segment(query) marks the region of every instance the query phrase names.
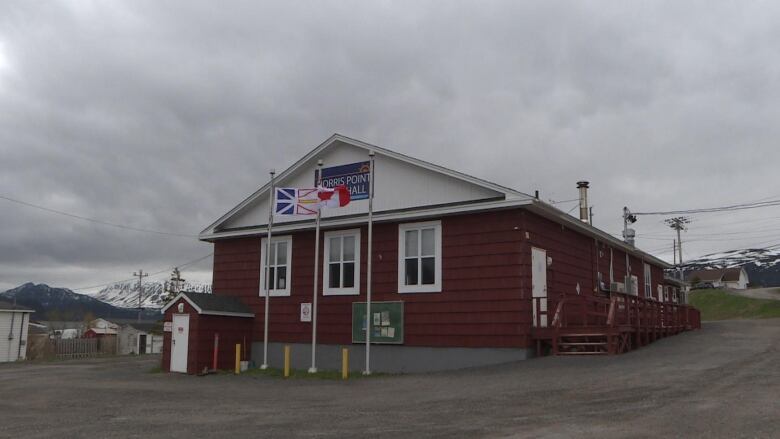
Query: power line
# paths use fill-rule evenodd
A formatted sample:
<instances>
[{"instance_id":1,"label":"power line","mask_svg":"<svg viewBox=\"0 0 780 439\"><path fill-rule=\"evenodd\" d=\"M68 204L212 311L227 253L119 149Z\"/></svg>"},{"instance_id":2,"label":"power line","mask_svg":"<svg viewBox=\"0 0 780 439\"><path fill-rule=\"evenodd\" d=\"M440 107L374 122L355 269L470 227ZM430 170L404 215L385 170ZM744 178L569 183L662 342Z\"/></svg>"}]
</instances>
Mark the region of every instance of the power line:
<instances>
[{"instance_id":1,"label":"power line","mask_svg":"<svg viewBox=\"0 0 780 439\"><path fill-rule=\"evenodd\" d=\"M213 252L209 254L188 262L154 272L155 273L148 273L148 276L153 277L163 273L166 273L177 267L182 268L189 266L213 256ZM104 287L115 284L127 282L135 280L135 277L132 278L109 282L97 285L75 288L70 289L73 291L85 290L99 288Z\"/></svg>"},{"instance_id":2,"label":"power line","mask_svg":"<svg viewBox=\"0 0 780 439\"><path fill-rule=\"evenodd\" d=\"M148 229L138 228L121 224L113 223L97 219L87 217L53 209L2 195L0 195L0 199L21 205L64 216L106 226L108 226L131 231L162 235L192 238L197 238L198 235L185 234L173 232L160 231Z\"/></svg>"},{"instance_id":3,"label":"power line","mask_svg":"<svg viewBox=\"0 0 780 439\"><path fill-rule=\"evenodd\" d=\"M725 206L684 210L647 212L631 212L635 215L681 215L701 213L707 213L742 210L776 206L780 206L780 199L775 199L775 200L747 203Z\"/></svg>"}]
</instances>

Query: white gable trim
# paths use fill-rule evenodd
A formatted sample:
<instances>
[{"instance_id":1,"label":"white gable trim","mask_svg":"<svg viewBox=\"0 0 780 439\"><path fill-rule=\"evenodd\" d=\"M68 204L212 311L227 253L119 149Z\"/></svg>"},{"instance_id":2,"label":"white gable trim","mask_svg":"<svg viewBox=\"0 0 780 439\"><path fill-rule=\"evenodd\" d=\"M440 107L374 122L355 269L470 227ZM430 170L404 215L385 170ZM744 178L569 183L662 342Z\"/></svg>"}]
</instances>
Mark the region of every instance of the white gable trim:
<instances>
[{"instance_id":1,"label":"white gable trim","mask_svg":"<svg viewBox=\"0 0 780 439\"><path fill-rule=\"evenodd\" d=\"M163 314L178 301L183 298L200 314L202 313L202 309L198 306L190 299L186 296L184 292L180 292L177 296L161 308L160 312Z\"/></svg>"},{"instance_id":2,"label":"white gable trim","mask_svg":"<svg viewBox=\"0 0 780 439\"><path fill-rule=\"evenodd\" d=\"M339 142L340 142L370 151L407 163L485 188L503 194L506 199L531 199L530 195L490 182L399 153L338 134L333 135L283 172L277 175L276 179L280 181L295 172L326 149ZM205 240L212 236L220 234L215 230L259 198L267 194L270 189L270 181L201 232L199 238Z\"/></svg>"},{"instance_id":3,"label":"white gable trim","mask_svg":"<svg viewBox=\"0 0 780 439\"><path fill-rule=\"evenodd\" d=\"M219 316L240 317L244 317L255 318L254 314L246 313L223 312L211 311L204 311L197 305L183 292L180 292L176 297L163 307L162 307L160 311L162 315L172 306L176 303L182 298L194 308L199 315L212 315Z\"/></svg>"},{"instance_id":4,"label":"white gable trim","mask_svg":"<svg viewBox=\"0 0 780 439\"><path fill-rule=\"evenodd\" d=\"M374 213L373 222L398 221L396 220L409 221L425 218L437 218L443 216L455 214L517 207L532 204L532 199L521 199L517 200L501 200L477 203L429 208L423 208L407 211L383 213ZM263 235L267 234L267 225L224 231L200 235L200 239L206 241L212 241L217 239L244 236ZM354 217L344 217L322 218L321 225L322 229L361 225L367 223L367 215L359 215ZM273 234L313 229L316 223L312 220L305 220L294 223L273 225Z\"/></svg>"}]
</instances>

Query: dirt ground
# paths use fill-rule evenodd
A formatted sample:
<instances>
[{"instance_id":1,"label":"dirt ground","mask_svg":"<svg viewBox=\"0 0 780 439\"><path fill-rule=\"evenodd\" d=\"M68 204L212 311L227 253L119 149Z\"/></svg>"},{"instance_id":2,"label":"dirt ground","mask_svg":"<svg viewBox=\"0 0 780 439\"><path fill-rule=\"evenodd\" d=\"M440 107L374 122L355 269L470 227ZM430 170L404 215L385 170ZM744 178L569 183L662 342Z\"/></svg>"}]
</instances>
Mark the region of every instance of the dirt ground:
<instances>
[{"instance_id":1,"label":"dirt ground","mask_svg":"<svg viewBox=\"0 0 780 439\"><path fill-rule=\"evenodd\" d=\"M780 319L707 323L702 330L666 339L625 355L610 357L548 357L499 366L443 373L362 379L346 382L302 379L286 381L273 377L219 375L199 377L147 372L159 362L159 357L123 358L61 362L0 365L0 437L66 438L185 437L360 437L365 438L388 437L498 437L602 438L647 437L767 438L780 436Z\"/></svg>"}]
</instances>

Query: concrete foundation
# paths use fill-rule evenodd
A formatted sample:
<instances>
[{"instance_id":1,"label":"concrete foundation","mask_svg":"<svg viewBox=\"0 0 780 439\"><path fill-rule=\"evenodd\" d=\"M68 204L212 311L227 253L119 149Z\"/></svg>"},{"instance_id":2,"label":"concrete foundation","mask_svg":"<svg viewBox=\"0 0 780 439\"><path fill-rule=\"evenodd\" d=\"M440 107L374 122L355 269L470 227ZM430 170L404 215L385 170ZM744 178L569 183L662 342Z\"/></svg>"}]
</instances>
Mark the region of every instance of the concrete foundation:
<instances>
[{"instance_id":1,"label":"concrete foundation","mask_svg":"<svg viewBox=\"0 0 780 439\"><path fill-rule=\"evenodd\" d=\"M449 348L417 347L397 345L371 345L371 372L402 373L416 373L459 369L504 363L528 359L533 356L533 350L522 348ZM317 345L316 366L318 370L341 370L341 349L345 347L349 349L350 371L362 371L365 367L365 344L353 344L351 345ZM285 345L291 346L291 368L307 370L311 365L311 344L279 343L269 343L268 348L269 366L275 368L283 368L283 350ZM263 343L252 343L252 360L257 368L263 363Z\"/></svg>"}]
</instances>

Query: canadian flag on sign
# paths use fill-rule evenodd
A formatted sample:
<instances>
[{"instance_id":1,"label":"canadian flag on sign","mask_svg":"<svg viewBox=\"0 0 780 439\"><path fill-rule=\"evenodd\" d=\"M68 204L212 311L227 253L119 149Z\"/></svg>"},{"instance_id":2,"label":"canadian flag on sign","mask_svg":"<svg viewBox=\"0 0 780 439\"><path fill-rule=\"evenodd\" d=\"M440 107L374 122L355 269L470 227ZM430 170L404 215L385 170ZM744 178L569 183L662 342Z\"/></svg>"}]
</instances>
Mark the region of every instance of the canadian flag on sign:
<instances>
[{"instance_id":1,"label":"canadian flag on sign","mask_svg":"<svg viewBox=\"0 0 780 439\"><path fill-rule=\"evenodd\" d=\"M318 187L318 195L320 200L320 207L334 208L346 206L350 201L350 194L348 188L344 185L339 185L332 188Z\"/></svg>"}]
</instances>

